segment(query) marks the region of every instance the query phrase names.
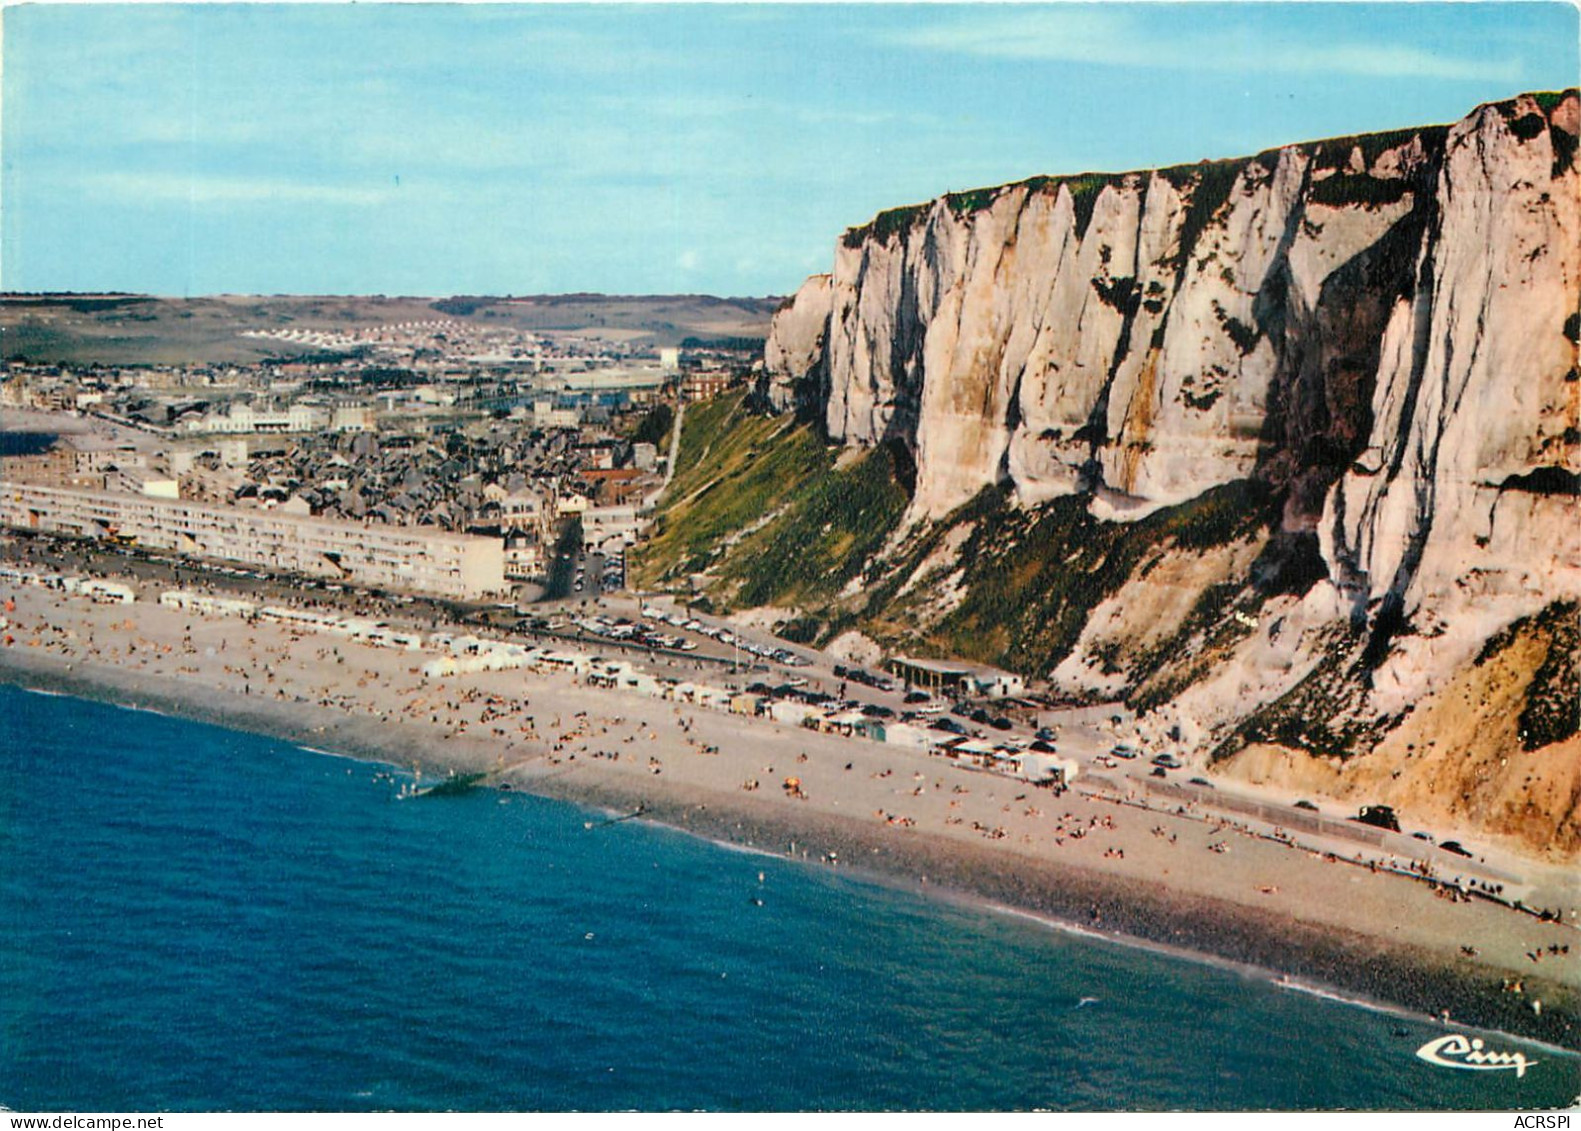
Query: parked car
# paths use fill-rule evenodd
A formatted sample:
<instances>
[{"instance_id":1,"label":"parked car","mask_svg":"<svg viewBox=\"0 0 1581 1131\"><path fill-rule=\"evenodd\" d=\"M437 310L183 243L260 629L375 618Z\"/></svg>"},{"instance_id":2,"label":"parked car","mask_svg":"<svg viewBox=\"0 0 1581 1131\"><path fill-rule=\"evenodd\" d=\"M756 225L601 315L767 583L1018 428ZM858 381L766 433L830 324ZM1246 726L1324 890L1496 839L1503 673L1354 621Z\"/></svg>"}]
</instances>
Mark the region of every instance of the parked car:
<instances>
[{"instance_id":1,"label":"parked car","mask_svg":"<svg viewBox=\"0 0 1581 1131\"><path fill-rule=\"evenodd\" d=\"M1401 832L1397 817L1392 807L1385 805L1362 806L1354 820L1358 822L1396 832Z\"/></svg>"},{"instance_id":2,"label":"parked car","mask_svg":"<svg viewBox=\"0 0 1581 1131\"><path fill-rule=\"evenodd\" d=\"M1177 769L1182 768L1183 764L1171 754L1167 753L1163 753L1154 757L1151 762L1155 766L1167 769Z\"/></svg>"}]
</instances>

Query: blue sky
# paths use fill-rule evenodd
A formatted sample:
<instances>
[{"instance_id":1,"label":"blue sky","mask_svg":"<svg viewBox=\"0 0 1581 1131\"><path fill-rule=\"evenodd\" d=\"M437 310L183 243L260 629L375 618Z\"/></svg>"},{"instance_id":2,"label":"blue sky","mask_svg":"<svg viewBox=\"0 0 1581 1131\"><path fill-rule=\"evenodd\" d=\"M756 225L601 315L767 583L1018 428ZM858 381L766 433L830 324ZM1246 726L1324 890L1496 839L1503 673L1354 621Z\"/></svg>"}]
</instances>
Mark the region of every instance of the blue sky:
<instances>
[{"instance_id":1,"label":"blue sky","mask_svg":"<svg viewBox=\"0 0 1581 1131\"><path fill-rule=\"evenodd\" d=\"M1041 173L1131 169L1248 153L1291 141L1457 119L1479 102L1578 83L1577 9L1563 2L1482 4L644 5L27 5L4 9L0 287L9 290L125 290L173 295L215 293L789 293L807 273L829 269L838 233L888 207Z\"/></svg>"}]
</instances>

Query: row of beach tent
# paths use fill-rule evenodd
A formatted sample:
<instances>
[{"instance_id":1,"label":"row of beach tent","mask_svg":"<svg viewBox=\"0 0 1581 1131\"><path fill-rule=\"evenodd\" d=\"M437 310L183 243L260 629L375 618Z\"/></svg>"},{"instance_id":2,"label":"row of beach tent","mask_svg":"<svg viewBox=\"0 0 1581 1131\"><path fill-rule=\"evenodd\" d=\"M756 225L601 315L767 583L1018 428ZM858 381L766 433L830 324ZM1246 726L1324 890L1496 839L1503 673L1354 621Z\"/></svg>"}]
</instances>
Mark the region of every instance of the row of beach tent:
<instances>
[{"instance_id":1,"label":"row of beach tent","mask_svg":"<svg viewBox=\"0 0 1581 1131\"><path fill-rule=\"evenodd\" d=\"M105 603L133 603L136 598L135 591L129 586L119 583L70 575L26 571L8 567L0 567L0 579L18 584L29 585L87 597Z\"/></svg>"}]
</instances>

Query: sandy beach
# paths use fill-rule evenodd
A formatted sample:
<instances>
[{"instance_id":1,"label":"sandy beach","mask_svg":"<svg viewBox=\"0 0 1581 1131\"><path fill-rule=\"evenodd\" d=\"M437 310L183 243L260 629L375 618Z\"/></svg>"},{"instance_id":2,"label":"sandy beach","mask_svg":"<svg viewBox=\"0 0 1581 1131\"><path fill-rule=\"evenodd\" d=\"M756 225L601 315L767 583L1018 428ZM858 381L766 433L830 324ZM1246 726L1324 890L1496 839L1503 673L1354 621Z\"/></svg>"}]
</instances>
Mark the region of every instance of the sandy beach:
<instances>
[{"instance_id":1,"label":"sandy beach","mask_svg":"<svg viewBox=\"0 0 1581 1131\"><path fill-rule=\"evenodd\" d=\"M425 679L419 670L427 655L159 606L151 585L131 604L106 604L36 587L7 586L7 643L0 650L0 681L166 711L441 775L450 771L485 772L486 782L660 822L702 835L926 890L943 898L972 898L1060 920L1077 927L1244 964L1292 984L1355 996L1457 1024L1474 1024L1579 1049L1577 888L1571 871L1549 864L1501 859L1438 880L1506 885L1530 906L1555 910L1557 922L1368 863L1351 863L1357 843L1287 844L1253 822L1161 798L1124 780L1084 779L1058 793L930 754L583 685L575 676L498 671Z\"/></svg>"}]
</instances>

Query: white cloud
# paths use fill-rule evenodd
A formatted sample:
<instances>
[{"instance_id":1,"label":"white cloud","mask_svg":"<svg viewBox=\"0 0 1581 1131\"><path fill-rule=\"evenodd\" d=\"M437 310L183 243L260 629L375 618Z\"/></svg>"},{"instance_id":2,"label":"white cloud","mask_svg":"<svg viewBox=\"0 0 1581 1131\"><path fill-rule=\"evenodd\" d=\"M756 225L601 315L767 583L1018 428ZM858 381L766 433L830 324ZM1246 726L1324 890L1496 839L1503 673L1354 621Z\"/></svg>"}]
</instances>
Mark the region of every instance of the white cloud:
<instances>
[{"instance_id":1,"label":"white cloud","mask_svg":"<svg viewBox=\"0 0 1581 1131\"><path fill-rule=\"evenodd\" d=\"M1297 43L1268 38L1250 24L1228 32L1166 33L1139 12L1106 10L1087 5L1062 9L997 12L941 23L896 34L890 42L914 48L988 58L1170 69L1349 75L1384 77L1518 81L1522 71L1518 57L1460 56L1425 50L1406 44L1348 41Z\"/></svg>"}]
</instances>

